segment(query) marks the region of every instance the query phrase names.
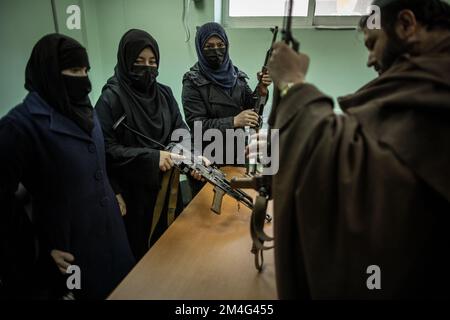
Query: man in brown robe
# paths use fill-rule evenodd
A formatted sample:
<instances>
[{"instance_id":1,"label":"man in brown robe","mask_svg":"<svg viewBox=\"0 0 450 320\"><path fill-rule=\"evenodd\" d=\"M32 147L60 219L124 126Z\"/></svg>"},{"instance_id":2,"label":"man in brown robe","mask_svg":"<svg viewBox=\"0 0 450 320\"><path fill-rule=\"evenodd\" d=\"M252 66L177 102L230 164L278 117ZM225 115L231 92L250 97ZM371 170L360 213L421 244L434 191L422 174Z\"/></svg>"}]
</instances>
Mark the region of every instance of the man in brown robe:
<instances>
[{"instance_id":1,"label":"man in brown robe","mask_svg":"<svg viewBox=\"0 0 450 320\"><path fill-rule=\"evenodd\" d=\"M298 54L284 44L276 43L269 67L272 77L282 94L281 103L275 107L269 121L273 128L280 130L279 150L281 162L279 171L273 180L276 278L280 299L324 298L355 299L422 297L450 297L450 178L450 12L448 4L438 0L390 0L374 2L381 7L382 27L377 31L362 27L369 52L369 65L379 71L380 76L352 95L340 98L339 102L344 114L334 114L332 99L304 80L310 59L305 54Z\"/></svg>"}]
</instances>

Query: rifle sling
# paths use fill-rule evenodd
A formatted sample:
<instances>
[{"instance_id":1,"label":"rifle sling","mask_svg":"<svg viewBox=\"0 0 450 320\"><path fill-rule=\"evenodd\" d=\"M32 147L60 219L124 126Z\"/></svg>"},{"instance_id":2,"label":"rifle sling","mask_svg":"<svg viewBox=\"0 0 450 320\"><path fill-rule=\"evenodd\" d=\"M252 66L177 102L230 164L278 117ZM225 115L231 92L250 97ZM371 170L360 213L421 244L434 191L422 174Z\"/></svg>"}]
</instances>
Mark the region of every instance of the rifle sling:
<instances>
[{"instance_id":1,"label":"rifle sling","mask_svg":"<svg viewBox=\"0 0 450 320\"><path fill-rule=\"evenodd\" d=\"M264 231L264 224L266 217L266 212L268 199L264 196L258 195L256 198L254 208L251 216L250 231L253 243L251 252L255 255L255 266L257 270L261 272L264 262L263 251L268 250L273 248L273 246L269 247L263 245L265 241L271 241L274 239L268 236Z\"/></svg>"},{"instance_id":2,"label":"rifle sling","mask_svg":"<svg viewBox=\"0 0 450 320\"><path fill-rule=\"evenodd\" d=\"M150 247L151 240L157 225L161 217L162 212L164 208L167 193L170 184L170 187L168 204L167 221L167 226L170 226L174 222L177 203L179 183L179 170L173 169L164 173L162 182L160 190L158 194L153 213L151 229L148 240L148 247Z\"/></svg>"}]
</instances>

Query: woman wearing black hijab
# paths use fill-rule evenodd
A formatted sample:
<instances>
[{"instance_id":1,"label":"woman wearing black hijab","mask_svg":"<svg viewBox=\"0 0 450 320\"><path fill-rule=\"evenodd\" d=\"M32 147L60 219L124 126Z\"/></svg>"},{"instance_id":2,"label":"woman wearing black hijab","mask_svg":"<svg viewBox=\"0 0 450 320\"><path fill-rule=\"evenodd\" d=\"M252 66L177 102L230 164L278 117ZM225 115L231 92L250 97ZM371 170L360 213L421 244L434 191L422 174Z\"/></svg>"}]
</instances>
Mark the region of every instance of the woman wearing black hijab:
<instances>
[{"instance_id":1,"label":"woman wearing black hijab","mask_svg":"<svg viewBox=\"0 0 450 320\"><path fill-rule=\"evenodd\" d=\"M252 110L257 100L257 92L250 89L247 82L248 76L232 64L229 54L229 42L225 31L220 24L212 22L205 24L198 29L195 40L198 62L183 76L183 84L182 101L188 127L193 131L195 122L200 122L204 131L211 129L218 129L224 134L223 141L226 142L225 135L226 130L231 130L248 126L253 128L259 124L259 116ZM268 74L258 74L258 78L262 76L262 84L259 88L259 94L265 97L268 93L267 87L272 83ZM197 193L203 184L190 180L193 193ZM223 155L223 162L215 163L219 165L225 164L227 158L225 145ZM226 163L230 165L237 164L238 155L235 148L234 163ZM207 146L203 143L203 149Z\"/></svg>"},{"instance_id":2,"label":"woman wearing black hijab","mask_svg":"<svg viewBox=\"0 0 450 320\"><path fill-rule=\"evenodd\" d=\"M178 191L179 176L177 171L172 169L174 164L169 153L163 150L159 144L166 145L170 142L172 132L177 129L187 129L181 115L176 101L170 88L157 82L158 70L160 59L158 44L154 38L145 31L132 29L123 36L120 42L117 56L118 60L114 76L108 80L96 105L96 109L104 130L106 152L109 175L116 193L122 195L126 206L126 214L124 218L131 247L136 258L140 259L167 228L182 208L181 195ZM116 125L123 116L126 116L121 125ZM141 136L152 138L154 142Z\"/></svg>"},{"instance_id":3,"label":"woman wearing black hijab","mask_svg":"<svg viewBox=\"0 0 450 320\"><path fill-rule=\"evenodd\" d=\"M2 245L7 246L8 240L6 236L12 199L20 181L32 196L33 217L40 246L37 266L30 266L30 270L37 269L43 272L36 275L37 280L67 291L68 287L64 278L57 275L58 269L64 274L70 265L79 266L81 290L76 286L72 293L76 298L103 299L113 290L135 264L127 239L119 207L107 177L104 150L104 143L101 128L88 96L91 86L87 73L90 67L86 50L76 41L60 34L50 34L38 41L33 50L26 69L26 88L29 92L24 101L0 120L0 166L2 173L0 184L0 194L2 206L3 229L1 235L4 241ZM6 250L1 260L4 264L12 255ZM50 298L60 297L61 292L54 292L52 287ZM78 284L74 277L72 284Z\"/></svg>"}]
</instances>

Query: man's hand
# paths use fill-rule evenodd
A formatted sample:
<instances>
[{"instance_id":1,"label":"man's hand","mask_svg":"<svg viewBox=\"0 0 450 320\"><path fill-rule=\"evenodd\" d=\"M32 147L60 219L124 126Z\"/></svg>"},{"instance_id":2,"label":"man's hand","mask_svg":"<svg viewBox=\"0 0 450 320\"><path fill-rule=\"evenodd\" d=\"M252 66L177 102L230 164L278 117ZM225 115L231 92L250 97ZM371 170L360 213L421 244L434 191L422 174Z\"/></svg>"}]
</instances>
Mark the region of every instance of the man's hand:
<instances>
[{"instance_id":1,"label":"man's hand","mask_svg":"<svg viewBox=\"0 0 450 320\"><path fill-rule=\"evenodd\" d=\"M258 82L259 81L261 81L261 85L258 88L258 93L262 96L267 96L268 92L268 87L272 84L272 80L268 72L267 71L263 74L262 72L258 72L257 75Z\"/></svg>"},{"instance_id":2,"label":"man's hand","mask_svg":"<svg viewBox=\"0 0 450 320\"><path fill-rule=\"evenodd\" d=\"M71 264L75 259L73 255L69 253L57 250L51 250L51 255L61 273L65 275L68 267L70 267Z\"/></svg>"},{"instance_id":3,"label":"man's hand","mask_svg":"<svg viewBox=\"0 0 450 320\"><path fill-rule=\"evenodd\" d=\"M303 83L309 67L310 58L304 54L295 52L295 51L283 42L279 42L275 44L274 43L272 55L269 61L268 66L271 76L276 86L282 91L288 84L291 84Z\"/></svg>"},{"instance_id":4,"label":"man's hand","mask_svg":"<svg viewBox=\"0 0 450 320\"><path fill-rule=\"evenodd\" d=\"M117 194L119 195L116 195L117 200L119 205L122 217L126 215L127 211L126 204L121 194Z\"/></svg>"},{"instance_id":5,"label":"man's hand","mask_svg":"<svg viewBox=\"0 0 450 320\"><path fill-rule=\"evenodd\" d=\"M181 160L182 160L186 158L181 155L176 154L165 151L160 151L160 155L159 166L160 170L164 172L168 171L172 168L173 168L175 164L174 161Z\"/></svg>"},{"instance_id":6,"label":"man's hand","mask_svg":"<svg viewBox=\"0 0 450 320\"><path fill-rule=\"evenodd\" d=\"M252 110L243 110L238 116L234 117L234 127L237 128L242 128L246 126L255 127L259 125L259 115Z\"/></svg>"}]
</instances>

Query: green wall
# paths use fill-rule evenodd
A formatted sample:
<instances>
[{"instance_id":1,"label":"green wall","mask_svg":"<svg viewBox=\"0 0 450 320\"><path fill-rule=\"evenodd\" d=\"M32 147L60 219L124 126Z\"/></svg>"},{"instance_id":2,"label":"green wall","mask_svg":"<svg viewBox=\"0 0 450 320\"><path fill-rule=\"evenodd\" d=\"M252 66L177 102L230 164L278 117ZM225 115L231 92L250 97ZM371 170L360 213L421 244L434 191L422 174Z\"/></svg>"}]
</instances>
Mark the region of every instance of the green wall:
<instances>
[{"instance_id":1,"label":"green wall","mask_svg":"<svg viewBox=\"0 0 450 320\"><path fill-rule=\"evenodd\" d=\"M100 88L113 73L117 60L117 50L120 39L125 32L132 28L144 29L154 36L158 42L161 56L158 80L162 83L169 85L172 89L179 103L181 99L181 82L183 74L196 60L196 56L194 44L195 26L211 20L213 16L213 1L206 1L200 6L196 7L192 3L190 19L191 41L185 44L185 33L182 21L182 1L174 0L165 1L147 0L96 0L96 16L88 17L87 23L94 19L97 23L97 43L101 58L102 82L97 84ZM94 92L92 97L93 102L97 101L98 95ZM87 34L91 34L89 28Z\"/></svg>"},{"instance_id":2,"label":"green wall","mask_svg":"<svg viewBox=\"0 0 450 320\"><path fill-rule=\"evenodd\" d=\"M354 30L330 30L296 29L293 36L300 41L302 51L310 56L311 60L307 81L316 85L325 93L335 98L354 91L376 76L374 72L366 67L367 53L362 41L362 35ZM271 34L269 30L257 29L227 29L230 40L230 49L233 61L247 72L251 78L252 86L256 85L256 73L264 62L265 54L270 44Z\"/></svg>"},{"instance_id":3,"label":"green wall","mask_svg":"<svg viewBox=\"0 0 450 320\"><path fill-rule=\"evenodd\" d=\"M53 21L50 1L46 0L0 0L0 41L1 45L0 54L0 116L16 105L21 102L26 92L24 88L25 76L25 67L34 44L43 35L54 31L54 25Z\"/></svg>"},{"instance_id":4,"label":"green wall","mask_svg":"<svg viewBox=\"0 0 450 320\"><path fill-rule=\"evenodd\" d=\"M196 8L192 3L190 19L191 40L185 44L185 32L181 21L182 13L182 1L114 0L96 0L98 41L103 71L103 83L111 76L116 62L117 47L122 34L131 28L141 28L150 32L158 41L161 53L161 61L159 81L170 86L181 107L181 84L182 76L197 60L194 41L195 35L195 27L214 19L213 1L204 1L203 6ZM366 68L367 53L361 40L361 36L357 31L339 30L302 30L295 30L295 36L302 42L302 49L310 55L312 59L310 72L308 80L318 85L323 91L335 97L346 94L355 90L374 77L375 73ZM256 84L256 73L260 70L272 37L268 29L227 29L231 45L230 50L231 57L234 63L245 71L250 77L250 83L253 88ZM93 102L98 97L93 93Z\"/></svg>"},{"instance_id":5,"label":"green wall","mask_svg":"<svg viewBox=\"0 0 450 320\"><path fill-rule=\"evenodd\" d=\"M198 5L191 4L190 22L191 40L185 44L185 33L182 21L182 0L55 0L59 31L75 38L84 44L88 50L92 67L90 75L93 86L91 97L92 103L96 102L107 79L112 75L116 60L117 46L122 35L130 28L141 28L148 31L158 40L161 53L160 75L159 81L171 87L177 100L181 102L181 82L183 74L196 62L194 39L196 26L214 19L214 0L205 0ZM54 24L50 0L0 0L0 39L3 47L0 53L0 68L2 72L0 79L0 116L20 102L25 94L23 87L25 66L34 44L41 36L54 31ZM374 77L375 73L365 68L367 53L362 45L361 36L355 31L298 29L293 33L301 42L302 50L311 56L311 65L308 81L316 84L326 93L335 97L352 92ZM251 87L256 85L256 73L261 67L271 39L270 31L263 29L227 29L231 45L230 51L233 62L249 74ZM64 12L69 4L78 4L82 10L82 30L67 30L66 25L67 14Z\"/></svg>"}]
</instances>

